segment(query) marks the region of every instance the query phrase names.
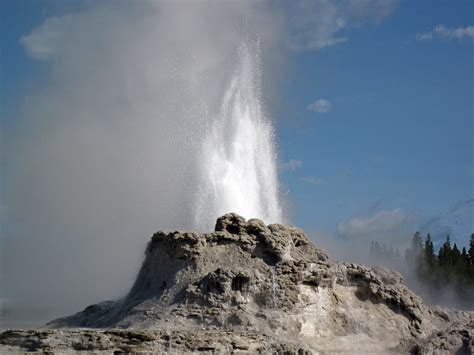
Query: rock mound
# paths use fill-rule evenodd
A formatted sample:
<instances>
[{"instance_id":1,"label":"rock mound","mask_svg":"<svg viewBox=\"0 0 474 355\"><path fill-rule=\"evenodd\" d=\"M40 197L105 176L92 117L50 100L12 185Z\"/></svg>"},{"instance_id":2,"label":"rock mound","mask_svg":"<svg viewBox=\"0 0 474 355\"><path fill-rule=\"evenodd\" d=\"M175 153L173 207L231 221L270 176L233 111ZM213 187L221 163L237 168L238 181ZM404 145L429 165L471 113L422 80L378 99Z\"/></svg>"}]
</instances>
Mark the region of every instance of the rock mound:
<instances>
[{"instance_id":1,"label":"rock mound","mask_svg":"<svg viewBox=\"0 0 474 355\"><path fill-rule=\"evenodd\" d=\"M326 253L312 242L300 228L277 224L266 225L258 219L247 220L235 214L227 214L217 220L214 232L206 234L183 232L156 232L147 246L145 259L135 282L128 295L122 299L90 306L78 314L55 320L48 324L48 328L104 328L110 330L77 330L60 333L70 339L63 344L81 343L92 331L100 345L95 350L131 349L149 351L166 351L170 346L177 351L222 351L311 353L316 352L371 352L380 353L401 352L428 353L432 350L472 352L474 316L473 312L460 312L428 307L403 284L399 273L382 268L372 268L360 265L330 261ZM15 334L1 334L0 344L21 348L23 343L17 339L41 338L44 344L51 344L58 335L53 329ZM143 334L149 340L135 341L135 334Z\"/></svg>"}]
</instances>

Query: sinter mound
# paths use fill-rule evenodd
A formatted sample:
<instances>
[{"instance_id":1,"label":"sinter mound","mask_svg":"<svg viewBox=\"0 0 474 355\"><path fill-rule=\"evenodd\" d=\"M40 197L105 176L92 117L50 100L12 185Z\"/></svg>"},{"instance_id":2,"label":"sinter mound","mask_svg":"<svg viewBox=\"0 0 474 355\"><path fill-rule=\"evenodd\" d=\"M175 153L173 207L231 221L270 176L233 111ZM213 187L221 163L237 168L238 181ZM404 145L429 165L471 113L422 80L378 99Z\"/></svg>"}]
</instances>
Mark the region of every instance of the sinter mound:
<instances>
[{"instance_id":1,"label":"sinter mound","mask_svg":"<svg viewBox=\"0 0 474 355\"><path fill-rule=\"evenodd\" d=\"M0 351L55 351L62 352L84 350L107 353L118 351L132 352L189 351L215 352L342 353L431 353L435 350L472 354L474 333L474 313L428 307L403 284L399 273L382 268L373 268L355 264L329 261L326 253L312 242L300 228L278 224L266 225L258 219L247 220L235 214L228 214L218 219L213 233L203 234L183 232L156 232L147 246L145 259L135 283L127 296L117 301L110 301L90 306L78 314L49 322L46 329L26 331L16 330L3 332L0 336ZM65 330L56 328L77 328Z\"/></svg>"}]
</instances>

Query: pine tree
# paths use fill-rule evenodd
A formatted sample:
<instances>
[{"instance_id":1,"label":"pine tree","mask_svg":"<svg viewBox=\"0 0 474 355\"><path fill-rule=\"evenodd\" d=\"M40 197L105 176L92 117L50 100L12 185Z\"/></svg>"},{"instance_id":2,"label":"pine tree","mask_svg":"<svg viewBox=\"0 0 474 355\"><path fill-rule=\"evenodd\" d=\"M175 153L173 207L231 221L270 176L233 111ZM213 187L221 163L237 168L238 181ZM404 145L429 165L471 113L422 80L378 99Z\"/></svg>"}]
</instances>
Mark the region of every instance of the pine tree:
<instances>
[{"instance_id":1,"label":"pine tree","mask_svg":"<svg viewBox=\"0 0 474 355\"><path fill-rule=\"evenodd\" d=\"M438 257L440 266L444 268L448 266L450 264L451 258L451 251L452 251L451 247L450 236L448 235L446 240L441 247L439 251Z\"/></svg>"},{"instance_id":2,"label":"pine tree","mask_svg":"<svg viewBox=\"0 0 474 355\"><path fill-rule=\"evenodd\" d=\"M459 259L460 261L461 253L458 248L456 243L455 242L451 253L451 257L453 264L454 264L458 263Z\"/></svg>"},{"instance_id":3,"label":"pine tree","mask_svg":"<svg viewBox=\"0 0 474 355\"><path fill-rule=\"evenodd\" d=\"M462 260L461 257L461 253L458 248L456 243L455 242L452 250L451 253L451 272L453 273L452 277L453 279L462 280L464 276L463 273L464 273Z\"/></svg>"},{"instance_id":4,"label":"pine tree","mask_svg":"<svg viewBox=\"0 0 474 355\"><path fill-rule=\"evenodd\" d=\"M422 254L421 253L423 249L422 239L419 232L416 232L413 238L412 243L412 247L414 251L414 255L418 256Z\"/></svg>"},{"instance_id":5,"label":"pine tree","mask_svg":"<svg viewBox=\"0 0 474 355\"><path fill-rule=\"evenodd\" d=\"M413 237L410 248L406 250L405 257L407 264L411 266L418 276L419 277L423 278L423 275L426 273L424 263L425 265L424 257L424 253L423 242L419 232L416 232Z\"/></svg>"},{"instance_id":6,"label":"pine tree","mask_svg":"<svg viewBox=\"0 0 474 355\"><path fill-rule=\"evenodd\" d=\"M468 252L469 256L470 264L473 265L474 265L474 233L472 233L470 237L470 247Z\"/></svg>"},{"instance_id":7,"label":"pine tree","mask_svg":"<svg viewBox=\"0 0 474 355\"><path fill-rule=\"evenodd\" d=\"M427 235L423 243L418 232L413 237L410 247L407 249L405 255L407 263L415 270L418 278L435 297L441 295L440 291L447 287L453 287L458 297L462 300L469 301L474 299L474 233L470 235L469 248L463 247L461 252L456 243L452 244L449 234L441 246L437 255L435 254L433 242L431 235Z\"/></svg>"},{"instance_id":8,"label":"pine tree","mask_svg":"<svg viewBox=\"0 0 474 355\"><path fill-rule=\"evenodd\" d=\"M416 262L420 260L420 257L423 250L423 245L421 237L419 232L416 232L413 237L412 239L411 246L410 248L406 250L406 258L408 262Z\"/></svg>"},{"instance_id":9,"label":"pine tree","mask_svg":"<svg viewBox=\"0 0 474 355\"><path fill-rule=\"evenodd\" d=\"M470 282L474 285L474 233L472 233L470 237L470 244L469 242L470 247L468 253L468 268L467 273L469 277Z\"/></svg>"},{"instance_id":10,"label":"pine tree","mask_svg":"<svg viewBox=\"0 0 474 355\"><path fill-rule=\"evenodd\" d=\"M425 241L425 246L424 251L426 264L428 265L428 269L432 272L436 264L436 257L434 252L434 248L431 236L428 232L428 234Z\"/></svg>"},{"instance_id":11,"label":"pine tree","mask_svg":"<svg viewBox=\"0 0 474 355\"><path fill-rule=\"evenodd\" d=\"M451 245L450 236L448 235L446 240L441 247L438 256L439 263L441 276L441 282L445 283L450 281L453 271L452 254L452 250Z\"/></svg>"},{"instance_id":12,"label":"pine tree","mask_svg":"<svg viewBox=\"0 0 474 355\"><path fill-rule=\"evenodd\" d=\"M460 281L465 283L465 282L469 283L469 276L470 278L469 271L469 258L465 247L463 247L460 257L459 266L459 279Z\"/></svg>"},{"instance_id":13,"label":"pine tree","mask_svg":"<svg viewBox=\"0 0 474 355\"><path fill-rule=\"evenodd\" d=\"M469 264L469 256L467 252L465 247L464 246L461 253L461 257L463 265L465 265L466 268Z\"/></svg>"}]
</instances>

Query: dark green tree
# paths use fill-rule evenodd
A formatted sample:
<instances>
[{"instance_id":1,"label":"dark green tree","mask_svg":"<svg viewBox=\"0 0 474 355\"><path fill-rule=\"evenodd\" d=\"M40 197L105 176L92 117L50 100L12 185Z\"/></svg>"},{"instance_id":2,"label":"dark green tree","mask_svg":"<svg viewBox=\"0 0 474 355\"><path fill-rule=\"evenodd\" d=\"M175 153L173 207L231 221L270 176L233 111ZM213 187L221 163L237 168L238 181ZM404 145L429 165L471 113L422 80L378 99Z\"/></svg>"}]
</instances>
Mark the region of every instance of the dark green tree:
<instances>
[{"instance_id":1,"label":"dark green tree","mask_svg":"<svg viewBox=\"0 0 474 355\"><path fill-rule=\"evenodd\" d=\"M467 268L469 265L469 256L467 252L465 247L464 246L461 253L461 257L463 265Z\"/></svg>"},{"instance_id":2,"label":"dark green tree","mask_svg":"<svg viewBox=\"0 0 474 355\"><path fill-rule=\"evenodd\" d=\"M469 244L470 246L468 252L468 264L467 273L469 277L471 283L474 284L474 233L472 233L470 237L470 241Z\"/></svg>"},{"instance_id":3,"label":"dark green tree","mask_svg":"<svg viewBox=\"0 0 474 355\"><path fill-rule=\"evenodd\" d=\"M423 244L422 239L419 232L416 232L413 237L412 240L410 248L406 250L406 252L405 256L408 262L414 263L418 263L420 260L422 255L423 249Z\"/></svg>"},{"instance_id":4,"label":"dark green tree","mask_svg":"<svg viewBox=\"0 0 474 355\"><path fill-rule=\"evenodd\" d=\"M442 268L448 267L451 263L451 255L452 251L450 239L450 236L448 235L446 240L441 247L438 254L439 263Z\"/></svg>"},{"instance_id":5,"label":"dark green tree","mask_svg":"<svg viewBox=\"0 0 474 355\"><path fill-rule=\"evenodd\" d=\"M452 277L451 277L453 281L462 282L465 278L466 271L467 271L464 265L463 261L461 257L461 253L455 242L451 253L451 272L453 273Z\"/></svg>"},{"instance_id":6,"label":"dark green tree","mask_svg":"<svg viewBox=\"0 0 474 355\"><path fill-rule=\"evenodd\" d=\"M470 264L473 265L474 265L474 233L472 233L470 237L470 244L469 242L470 247L468 252L469 256Z\"/></svg>"},{"instance_id":7,"label":"dark green tree","mask_svg":"<svg viewBox=\"0 0 474 355\"><path fill-rule=\"evenodd\" d=\"M433 271L435 267L437 262L435 253L434 252L434 248L431 236L428 232L427 238L426 236L424 251L425 261L427 265L429 270Z\"/></svg>"},{"instance_id":8,"label":"dark green tree","mask_svg":"<svg viewBox=\"0 0 474 355\"><path fill-rule=\"evenodd\" d=\"M440 302L443 298L443 291L449 288L450 291L454 291L459 298L458 300L465 303L468 307L472 307L472 301L474 298L474 232L469 237L469 245L461 250L456 243L452 243L450 236L448 235L445 241L441 246L438 253L435 253L433 239L429 233L423 241L420 235L418 231L412 236L410 247L405 250L405 261L413 273L408 274L410 278L414 277L424 285L424 289L433 300ZM387 266L390 261L394 265L400 265L401 260L397 259L398 254L398 250L394 250L391 246L387 248L383 243L371 242L370 251L373 256L377 256L378 262L382 262Z\"/></svg>"},{"instance_id":9,"label":"dark green tree","mask_svg":"<svg viewBox=\"0 0 474 355\"><path fill-rule=\"evenodd\" d=\"M457 265L461 259L461 253L455 242L451 252L451 261L453 265Z\"/></svg>"}]
</instances>

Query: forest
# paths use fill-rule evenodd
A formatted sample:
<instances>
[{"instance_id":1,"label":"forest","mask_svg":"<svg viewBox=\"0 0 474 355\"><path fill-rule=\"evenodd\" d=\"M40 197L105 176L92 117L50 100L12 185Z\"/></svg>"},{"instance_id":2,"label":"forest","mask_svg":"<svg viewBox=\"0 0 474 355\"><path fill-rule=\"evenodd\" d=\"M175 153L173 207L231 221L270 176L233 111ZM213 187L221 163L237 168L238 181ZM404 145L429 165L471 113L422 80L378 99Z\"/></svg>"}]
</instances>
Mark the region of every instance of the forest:
<instances>
[{"instance_id":1,"label":"forest","mask_svg":"<svg viewBox=\"0 0 474 355\"><path fill-rule=\"evenodd\" d=\"M436 303L446 297L447 291L454 292L454 296L465 305L472 307L474 296L474 233L470 235L467 244L469 248L464 247L460 249L456 243L452 243L449 234L436 251L430 233L424 239L418 231L412 238L411 245L405 250L404 255L398 251L376 242L371 243L369 254L371 260L377 263L400 270L407 279L408 283L417 283L419 287L415 287L423 296L427 296Z\"/></svg>"}]
</instances>

